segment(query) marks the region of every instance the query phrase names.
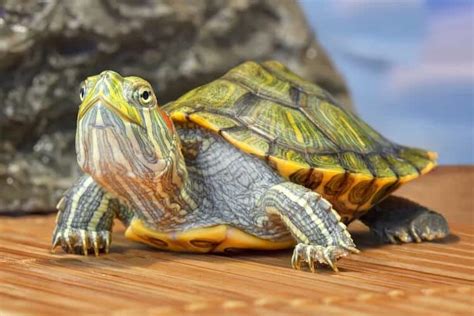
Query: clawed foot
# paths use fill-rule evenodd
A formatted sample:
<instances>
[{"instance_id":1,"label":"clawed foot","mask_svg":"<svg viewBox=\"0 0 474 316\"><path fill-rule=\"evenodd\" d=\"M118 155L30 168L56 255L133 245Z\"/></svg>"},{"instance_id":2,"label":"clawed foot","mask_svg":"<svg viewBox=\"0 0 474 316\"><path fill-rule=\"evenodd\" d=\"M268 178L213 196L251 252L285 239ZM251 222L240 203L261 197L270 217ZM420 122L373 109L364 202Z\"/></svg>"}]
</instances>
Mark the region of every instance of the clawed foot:
<instances>
[{"instance_id":1,"label":"clawed foot","mask_svg":"<svg viewBox=\"0 0 474 316\"><path fill-rule=\"evenodd\" d=\"M447 221L442 215L414 202L407 199L395 196L390 196L370 210L367 214L360 218L364 223L370 227L371 231L385 242L394 243L403 243L429 241L446 237L449 233L449 227Z\"/></svg>"},{"instance_id":2,"label":"clawed foot","mask_svg":"<svg viewBox=\"0 0 474 316\"><path fill-rule=\"evenodd\" d=\"M97 257L101 251L102 251L108 254L111 242L111 232L107 231L91 231L75 228L57 228L53 234L52 253L56 247L60 245L66 253L82 254L86 256L92 251Z\"/></svg>"},{"instance_id":3,"label":"clawed foot","mask_svg":"<svg viewBox=\"0 0 474 316\"><path fill-rule=\"evenodd\" d=\"M444 238L449 234L448 224L442 215L434 212L424 212L412 219L408 224L390 227L385 227L383 230L373 231L386 242L394 243L394 244L402 242L403 243L429 241Z\"/></svg>"},{"instance_id":4,"label":"clawed foot","mask_svg":"<svg viewBox=\"0 0 474 316\"><path fill-rule=\"evenodd\" d=\"M326 246L311 245L305 244L300 243L295 247L292 258L291 262L294 269L301 270L301 262L306 262L311 272L315 272L317 263L328 265L335 271L338 271L337 267L335 263L339 258L347 256L351 252L355 253L359 253L359 250L354 247Z\"/></svg>"}]
</instances>

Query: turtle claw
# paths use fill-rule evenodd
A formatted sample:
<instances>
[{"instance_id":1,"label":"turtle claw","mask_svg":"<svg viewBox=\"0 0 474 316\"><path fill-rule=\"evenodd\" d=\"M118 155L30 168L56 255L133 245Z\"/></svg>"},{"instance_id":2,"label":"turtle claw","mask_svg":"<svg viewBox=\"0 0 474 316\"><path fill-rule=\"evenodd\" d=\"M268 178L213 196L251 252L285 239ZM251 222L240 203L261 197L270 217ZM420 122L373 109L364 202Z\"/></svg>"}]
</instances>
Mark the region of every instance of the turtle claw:
<instances>
[{"instance_id":1,"label":"turtle claw","mask_svg":"<svg viewBox=\"0 0 474 316\"><path fill-rule=\"evenodd\" d=\"M70 253L81 254L88 257L89 251L93 252L95 256L99 256L101 251L108 253L110 248L111 240L111 233L108 231L91 231L75 228L67 228L65 229L58 229L54 232L51 252L54 253L56 248L61 245L61 246L66 253Z\"/></svg>"},{"instance_id":2,"label":"turtle claw","mask_svg":"<svg viewBox=\"0 0 474 316\"><path fill-rule=\"evenodd\" d=\"M327 253L323 251L323 255L325 263L326 263L334 270L332 271L338 272L338 268L337 267L333 262Z\"/></svg>"},{"instance_id":3,"label":"turtle claw","mask_svg":"<svg viewBox=\"0 0 474 316\"><path fill-rule=\"evenodd\" d=\"M99 243L97 237L97 231L96 233L95 231L91 233L93 249L94 250L94 254L97 258L99 256L99 252L100 248L99 247Z\"/></svg>"},{"instance_id":4,"label":"turtle claw","mask_svg":"<svg viewBox=\"0 0 474 316\"><path fill-rule=\"evenodd\" d=\"M106 231L105 231L101 233L103 241L104 239L105 241L105 253L108 254L110 249L111 240L111 236L110 232Z\"/></svg>"},{"instance_id":5,"label":"turtle claw","mask_svg":"<svg viewBox=\"0 0 474 316\"><path fill-rule=\"evenodd\" d=\"M292 268L296 270L300 270L301 268L301 260L299 258L299 252L296 251L296 247L295 249L292 256L291 261Z\"/></svg>"},{"instance_id":6,"label":"turtle claw","mask_svg":"<svg viewBox=\"0 0 474 316\"><path fill-rule=\"evenodd\" d=\"M327 246L327 247L316 245L312 245L304 244L300 243L295 247L291 261L293 268L297 270L301 270L301 263L306 262L310 270L313 274L316 270L316 263L324 264L329 266L336 272L338 272L338 269L335 263L339 258L346 256L351 252L359 253L359 252L355 247L347 246L342 247L338 246Z\"/></svg>"},{"instance_id":7,"label":"turtle claw","mask_svg":"<svg viewBox=\"0 0 474 316\"><path fill-rule=\"evenodd\" d=\"M352 253L358 254L360 253L360 249L359 251L356 247L343 245L342 247L348 251Z\"/></svg>"},{"instance_id":8,"label":"turtle claw","mask_svg":"<svg viewBox=\"0 0 474 316\"><path fill-rule=\"evenodd\" d=\"M79 231L80 235L80 238L82 242L82 249L84 256L87 256L88 254L89 245L88 240L88 236L86 235L86 231L82 230Z\"/></svg>"},{"instance_id":9,"label":"turtle claw","mask_svg":"<svg viewBox=\"0 0 474 316\"><path fill-rule=\"evenodd\" d=\"M61 246L61 240L60 235L55 233L54 236L52 244L51 251L53 253L55 253L55 248L59 246L60 244Z\"/></svg>"},{"instance_id":10,"label":"turtle claw","mask_svg":"<svg viewBox=\"0 0 474 316\"><path fill-rule=\"evenodd\" d=\"M59 201L56 206L56 209L58 210L58 214L59 213L65 210L66 206L66 200L64 196L59 200Z\"/></svg>"}]
</instances>

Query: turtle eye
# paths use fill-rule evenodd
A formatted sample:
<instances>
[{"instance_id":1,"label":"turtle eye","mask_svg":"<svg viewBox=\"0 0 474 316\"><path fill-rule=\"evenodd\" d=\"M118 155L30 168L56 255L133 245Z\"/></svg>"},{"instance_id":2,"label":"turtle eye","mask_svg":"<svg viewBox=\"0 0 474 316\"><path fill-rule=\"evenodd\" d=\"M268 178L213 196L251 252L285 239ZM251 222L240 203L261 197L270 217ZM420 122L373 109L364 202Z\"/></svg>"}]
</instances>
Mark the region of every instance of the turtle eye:
<instances>
[{"instance_id":1,"label":"turtle eye","mask_svg":"<svg viewBox=\"0 0 474 316\"><path fill-rule=\"evenodd\" d=\"M142 104L144 106L152 106L154 98L153 97L153 93L149 87L141 87L138 91L138 97L140 104Z\"/></svg>"},{"instance_id":2,"label":"turtle eye","mask_svg":"<svg viewBox=\"0 0 474 316\"><path fill-rule=\"evenodd\" d=\"M85 96L86 90L85 91L85 86L82 86L80 89L79 94L80 100L83 101Z\"/></svg>"}]
</instances>

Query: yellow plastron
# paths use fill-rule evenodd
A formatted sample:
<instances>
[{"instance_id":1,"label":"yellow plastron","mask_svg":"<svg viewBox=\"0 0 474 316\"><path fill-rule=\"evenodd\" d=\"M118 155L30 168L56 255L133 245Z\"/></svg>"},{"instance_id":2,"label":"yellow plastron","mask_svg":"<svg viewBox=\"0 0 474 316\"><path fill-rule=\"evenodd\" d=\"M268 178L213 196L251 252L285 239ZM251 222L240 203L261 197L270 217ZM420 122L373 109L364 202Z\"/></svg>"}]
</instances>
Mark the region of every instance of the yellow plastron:
<instances>
[{"instance_id":1,"label":"yellow plastron","mask_svg":"<svg viewBox=\"0 0 474 316\"><path fill-rule=\"evenodd\" d=\"M168 232L170 233L159 232L146 227L141 220L134 219L124 234L128 239L144 243L157 248L180 252L197 252L201 253L216 252L223 252L238 249L253 249L272 250L292 248L295 244L295 240L273 241L263 239L244 232L238 229L228 225L218 225L210 227L192 229L181 232Z\"/></svg>"}]
</instances>

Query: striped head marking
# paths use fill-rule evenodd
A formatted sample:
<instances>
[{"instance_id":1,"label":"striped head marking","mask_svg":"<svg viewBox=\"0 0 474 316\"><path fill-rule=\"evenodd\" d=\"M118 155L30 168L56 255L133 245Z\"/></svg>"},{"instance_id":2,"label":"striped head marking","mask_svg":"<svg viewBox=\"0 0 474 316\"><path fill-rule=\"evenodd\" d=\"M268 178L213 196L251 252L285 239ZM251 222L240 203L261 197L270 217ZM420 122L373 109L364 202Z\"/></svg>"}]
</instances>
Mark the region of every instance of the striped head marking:
<instances>
[{"instance_id":1,"label":"striped head marking","mask_svg":"<svg viewBox=\"0 0 474 316\"><path fill-rule=\"evenodd\" d=\"M98 75L87 78L82 84L80 90L80 97L82 102L79 108L76 136L76 149L78 162L83 171L91 175L97 182L110 191L122 197L128 191L131 185L146 186L154 187L156 180L171 166L176 155L178 138L170 119L158 106L156 97L153 90L148 82L138 77L123 77L114 71L105 71Z\"/></svg>"}]
</instances>

